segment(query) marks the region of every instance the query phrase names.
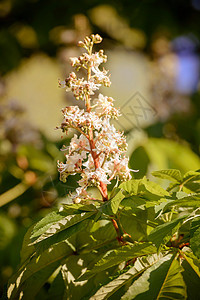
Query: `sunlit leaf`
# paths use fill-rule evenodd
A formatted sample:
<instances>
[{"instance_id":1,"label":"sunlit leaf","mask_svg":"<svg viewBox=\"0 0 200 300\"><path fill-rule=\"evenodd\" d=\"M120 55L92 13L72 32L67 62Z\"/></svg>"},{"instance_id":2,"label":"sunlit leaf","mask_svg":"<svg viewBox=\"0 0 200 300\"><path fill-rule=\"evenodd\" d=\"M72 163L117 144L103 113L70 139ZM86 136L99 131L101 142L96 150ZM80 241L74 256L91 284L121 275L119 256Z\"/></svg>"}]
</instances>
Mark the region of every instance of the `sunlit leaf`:
<instances>
[{"instance_id":1,"label":"sunlit leaf","mask_svg":"<svg viewBox=\"0 0 200 300\"><path fill-rule=\"evenodd\" d=\"M188 171L183 177L183 179L182 183L184 184L191 181L200 181L200 173L198 172L192 171Z\"/></svg>"},{"instance_id":2,"label":"sunlit leaf","mask_svg":"<svg viewBox=\"0 0 200 300\"><path fill-rule=\"evenodd\" d=\"M200 258L200 218L195 218L191 223L190 236L191 234L190 244L193 251L195 255L199 258Z\"/></svg>"},{"instance_id":3,"label":"sunlit leaf","mask_svg":"<svg viewBox=\"0 0 200 300\"><path fill-rule=\"evenodd\" d=\"M141 179L138 189L138 193L139 192L143 191L143 189L142 187L144 186L147 191L152 194L159 196L169 196L169 193L165 190L158 184L154 182L148 180L144 177L145 178Z\"/></svg>"},{"instance_id":4,"label":"sunlit leaf","mask_svg":"<svg viewBox=\"0 0 200 300\"><path fill-rule=\"evenodd\" d=\"M27 288L27 292L31 295L33 289L28 288L27 286L28 284L27 280L30 278L31 283L33 279L35 283L34 288L34 292L36 292L36 283L40 289L41 285L41 276L45 282L48 278L59 265L61 260L66 257L73 254L72 248L66 243L64 242L57 245L54 245L50 248L45 251L40 255L34 255L31 260L27 263L10 279L8 289L8 298L13 299L18 294L24 290L21 287L26 280L26 284L24 286L25 290ZM36 272L37 276L35 277Z\"/></svg>"},{"instance_id":5,"label":"sunlit leaf","mask_svg":"<svg viewBox=\"0 0 200 300\"><path fill-rule=\"evenodd\" d=\"M184 219L186 219L187 216L182 216L178 218L171 221L158 226L151 231L148 237L148 239L154 243L158 248L162 245L160 244L166 244L172 236L178 229L181 225Z\"/></svg>"},{"instance_id":6,"label":"sunlit leaf","mask_svg":"<svg viewBox=\"0 0 200 300\"><path fill-rule=\"evenodd\" d=\"M121 192L123 191L119 191L110 201L110 205L113 212L115 214L117 213L119 206L121 202L124 198L125 197L123 193Z\"/></svg>"},{"instance_id":7,"label":"sunlit leaf","mask_svg":"<svg viewBox=\"0 0 200 300\"><path fill-rule=\"evenodd\" d=\"M107 269L113 266L120 264L120 263L136 257L139 257L153 253L156 253L156 249L151 243L145 242L147 243L138 243L131 245L127 245L123 246L118 249L108 251L101 259L97 262L92 270L87 272L81 277L78 279L83 280L84 280L89 278L94 275L94 274Z\"/></svg>"},{"instance_id":8,"label":"sunlit leaf","mask_svg":"<svg viewBox=\"0 0 200 300\"><path fill-rule=\"evenodd\" d=\"M182 176L179 170L173 169L169 169L165 170L161 170L152 172L152 175L159 178L164 179L170 180L173 181L178 182L178 183L182 181Z\"/></svg>"},{"instance_id":9,"label":"sunlit leaf","mask_svg":"<svg viewBox=\"0 0 200 300\"><path fill-rule=\"evenodd\" d=\"M176 260L175 256L171 257L171 255L167 255L159 260L159 261L145 271L130 287L126 293L121 299L125 300L134 299L138 300L153 299L171 299L175 300L180 299L186 299L187 295L186 294L186 287L181 273L183 269L180 265L180 263Z\"/></svg>"},{"instance_id":10,"label":"sunlit leaf","mask_svg":"<svg viewBox=\"0 0 200 300\"><path fill-rule=\"evenodd\" d=\"M34 225L32 225L28 230L25 235L24 238L22 246L20 253L21 259L21 264L23 264L26 260L27 259L35 252L35 248L34 246L30 246L29 244L30 242L30 238Z\"/></svg>"},{"instance_id":11,"label":"sunlit leaf","mask_svg":"<svg viewBox=\"0 0 200 300\"><path fill-rule=\"evenodd\" d=\"M51 225L59 221L63 218L63 215L60 214L59 211L53 211L47 215L36 224L33 229L32 233L31 238L34 238L44 233L47 229L51 227Z\"/></svg>"},{"instance_id":12,"label":"sunlit leaf","mask_svg":"<svg viewBox=\"0 0 200 300\"><path fill-rule=\"evenodd\" d=\"M71 227L76 224L81 222L86 219L87 219L96 213L96 212L92 211L94 212L83 212L80 214L70 215L63 218L52 225L41 235L40 235L38 239L37 239L31 244L36 244L42 241L43 240L48 238L70 227Z\"/></svg>"},{"instance_id":13,"label":"sunlit leaf","mask_svg":"<svg viewBox=\"0 0 200 300\"><path fill-rule=\"evenodd\" d=\"M145 257L137 258L137 259L134 264L134 266L130 268L130 269L113 280L111 278L111 281L107 284L101 287L90 299L93 300L100 300L107 299L112 295L116 294L116 298L117 297L117 293L120 288L125 285L129 282L135 279L139 276L148 268L155 264L161 257L156 254L153 254L153 255Z\"/></svg>"},{"instance_id":14,"label":"sunlit leaf","mask_svg":"<svg viewBox=\"0 0 200 300\"><path fill-rule=\"evenodd\" d=\"M195 257L193 253L186 252L182 252L182 256L184 257L182 264L184 270L183 275L184 280L186 284L187 290L188 299L193 300L200 299L200 288L199 290L200 282L200 261Z\"/></svg>"},{"instance_id":15,"label":"sunlit leaf","mask_svg":"<svg viewBox=\"0 0 200 300\"><path fill-rule=\"evenodd\" d=\"M165 212L167 210L174 206L179 207L191 207L196 208L200 206L200 194L194 194L189 196L188 196L172 201L169 203L167 203L164 209Z\"/></svg>"}]
</instances>

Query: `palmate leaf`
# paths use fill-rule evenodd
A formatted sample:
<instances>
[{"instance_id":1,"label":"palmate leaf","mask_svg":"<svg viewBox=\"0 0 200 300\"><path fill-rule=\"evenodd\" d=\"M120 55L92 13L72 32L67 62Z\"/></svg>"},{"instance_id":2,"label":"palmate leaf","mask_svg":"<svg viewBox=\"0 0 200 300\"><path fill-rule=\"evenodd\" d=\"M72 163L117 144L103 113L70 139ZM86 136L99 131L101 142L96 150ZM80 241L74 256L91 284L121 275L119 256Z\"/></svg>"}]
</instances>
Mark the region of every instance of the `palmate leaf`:
<instances>
[{"instance_id":1,"label":"palmate leaf","mask_svg":"<svg viewBox=\"0 0 200 300\"><path fill-rule=\"evenodd\" d=\"M113 266L118 265L123 262L134 258L139 257L150 254L156 253L156 248L151 243L145 242L147 243L138 243L131 245L126 245L122 246L117 249L111 250L106 253L95 265L92 269L88 271L77 280L81 280L79 281L85 280L91 277L95 274L99 272L107 269Z\"/></svg>"},{"instance_id":2,"label":"palmate leaf","mask_svg":"<svg viewBox=\"0 0 200 300\"><path fill-rule=\"evenodd\" d=\"M127 233L136 241L145 240L147 239L147 222L148 214L147 210L138 209L134 211L135 213L134 215L133 210L134 209L127 209L120 212L120 220L122 227L125 231Z\"/></svg>"},{"instance_id":3,"label":"palmate leaf","mask_svg":"<svg viewBox=\"0 0 200 300\"><path fill-rule=\"evenodd\" d=\"M96 207L92 204L86 205L87 204L76 203L78 204L72 203L70 204L62 204L63 208L64 208L63 212L69 214L67 215L71 214L80 213L80 211L90 212L95 211L96 211Z\"/></svg>"},{"instance_id":4,"label":"palmate leaf","mask_svg":"<svg viewBox=\"0 0 200 300\"><path fill-rule=\"evenodd\" d=\"M116 214L118 210L119 206L121 202L125 197L125 195L121 192L123 191L119 191L111 200L110 198L110 203L111 209L114 215L115 214Z\"/></svg>"},{"instance_id":5,"label":"palmate leaf","mask_svg":"<svg viewBox=\"0 0 200 300\"><path fill-rule=\"evenodd\" d=\"M187 217L188 216L182 216L178 218L171 221L158 226L151 231L148 237L149 241L153 242L158 248L163 244L166 244L172 236L180 227L182 223Z\"/></svg>"},{"instance_id":6,"label":"palmate leaf","mask_svg":"<svg viewBox=\"0 0 200 300\"><path fill-rule=\"evenodd\" d=\"M119 189L117 190L119 190L114 197L105 202L104 204L100 206L99 211L107 215L115 215L117 213L119 206L121 202L125 197L125 196L121 190Z\"/></svg>"},{"instance_id":7,"label":"palmate leaf","mask_svg":"<svg viewBox=\"0 0 200 300\"><path fill-rule=\"evenodd\" d=\"M126 198L122 200L121 204L122 206L132 208L132 213L135 213L135 210L136 208L143 209L145 208L145 205L148 200L145 199L135 195L131 195L133 196L127 197ZM155 203L154 204L155 206Z\"/></svg>"},{"instance_id":8,"label":"palmate leaf","mask_svg":"<svg viewBox=\"0 0 200 300\"><path fill-rule=\"evenodd\" d=\"M49 228L52 227L50 226L63 218L63 215L57 210L52 212L47 215L36 224L33 229L32 232L31 238L33 238L37 237L42 234Z\"/></svg>"},{"instance_id":9,"label":"palmate leaf","mask_svg":"<svg viewBox=\"0 0 200 300\"><path fill-rule=\"evenodd\" d=\"M171 169L167 170L163 170L151 172L153 176L172 181L172 182L168 188L167 190L170 191L176 187L180 186L184 189L182 190L187 192L188 193L192 193L190 192L196 193L199 191L200 187L200 182L199 184L200 178L200 172L194 171L190 171L186 173L182 178L182 176L179 170L174 169Z\"/></svg>"},{"instance_id":10,"label":"palmate leaf","mask_svg":"<svg viewBox=\"0 0 200 300\"><path fill-rule=\"evenodd\" d=\"M48 291L48 300L63 299L64 289L65 291L65 286L61 272L61 269L54 279Z\"/></svg>"},{"instance_id":11,"label":"palmate leaf","mask_svg":"<svg viewBox=\"0 0 200 300\"><path fill-rule=\"evenodd\" d=\"M126 181L120 184L119 188L125 191L130 195L137 195L138 193L138 187L141 180L139 179L133 179L135 180Z\"/></svg>"},{"instance_id":12,"label":"palmate leaf","mask_svg":"<svg viewBox=\"0 0 200 300\"><path fill-rule=\"evenodd\" d=\"M62 267L61 270L65 286L65 292L63 298L64 299L85 299L86 295L90 294L91 290L95 287L96 284L94 279L78 282L74 280L78 277L79 277L82 272L83 269L87 268L87 267L90 262L98 259L98 254L93 252L92 253L84 254L71 257L66 262ZM99 278L102 282L105 277L104 273L104 278Z\"/></svg>"},{"instance_id":13,"label":"palmate leaf","mask_svg":"<svg viewBox=\"0 0 200 300\"><path fill-rule=\"evenodd\" d=\"M174 206L179 207L191 207L196 208L200 206L200 194L195 194L188 196L169 202L171 203L166 204L165 209L164 207L164 212L168 210L172 207Z\"/></svg>"},{"instance_id":14,"label":"palmate leaf","mask_svg":"<svg viewBox=\"0 0 200 300\"><path fill-rule=\"evenodd\" d=\"M197 218L193 220L191 224L190 235L191 236L190 243L191 248L196 256L199 258L200 258L200 218Z\"/></svg>"},{"instance_id":15,"label":"palmate leaf","mask_svg":"<svg viewBox=\"0 0 200 300\"><path fill-rule=\"evenodd\" d=\"M145 176L140 182L138 189L139 194L140 193L144 191L144 188L142 187L145 187L145 190L151 194L161 197L168 196L170 196L169 193L158 184L154 182L147 180Z\"/></svg>"},{"instance_id":16,"label":"palmate leaf","mask_svg":"<svg viewBox=\"0 0 200 300\"><path fill-rule=\"evenodd\" d=\"M132 195L143 195L146 199L145 195L149 196L149 194L155 195L159 197L169 196L169 193L156 183L148 180L147 180L145 176L143 179L135 180L131 180L127 182L120 184L119 188L120 188L125 191L131 196Z\"/></svg>"},{"instance_id":17,"label":"palmate leaf","mask_svg":"<svg viewBox=\"0 0 200 300\"><path fill-rule=\"evenodd\" d=\"M146 257L137 258L137 259L134 264L134 266L130 268L130 269L113 280L111 278L111 281L107 284L101 287L90 299L91 300L100 300L107 299L111 296L116 294L116 299L117 297L117 292L125 285L127 285L127 283L131 282L137 278L147 269L153 265L158 261L161 259L162 255L153 254Z\"/></svg>"},{"instance_id":18,"label":"palmate leaf","mask_svg":"<svg viewBox=\"0 0 200 300\"><path fill-rule=\"evenodd\" d=\"M195 256L193 253L186 251L188 252L182 252L181 250L181 254L184 259L182 263L182 266L184 270L182 274L187 287L187 291L188 299L193 300L195 300L200 299L200 262Z\"/></svg>"},{"instance_id":19,"label":"palmate leaf","mask_svg":"<svg viewBox=\"0 0 200 300\"><path fill-rule=\"evenodd\" d=\"M61 243L61 244L69 238L76 234L77 234L82 231L86 231L90 226L91 220L86 219L80 223L78 223L72 226L64 231L62 231L54 235L49 238L42 241L38 244L30 246L29 244L30 240L28 238L29 234L30 236L31 227L30 229L25 236L22 249L21 252L21 264L24 264L25 261L29 259L29 260L33 258L31 257L35 255L39 255L44 252L50 248L51 249L53 245ZM71 249L73 251L77 250L70 244Z\"/></svg>"},{"instance_id":20,"label":"palmate leaf","mask_svg":"<svg viewBox=\"0 0 200 300\"><path fill-rule=\"evenodd\" d=\"M56 210L52 212L47 215L42 219L34 226L31 238L34 238L39 236L46 232L47 229L51 227L51 225L70 215L79 214L84 211L85 212L93 212L97 211L95 206L93 205L73 204L69 204L71 205L63 205L63 211Z\"/></svg>"},{"instance_id":21,"label":"palmate leaf","mask_svg":"<svg viewBox=\"0 0 200 300\"><path fill-rule=\"evenodd\" d=\"M181 254L184 258L191 267L198 277L200 278L200 260L191 252L187 251L185 252L181 251Z\"/></svg>"},{"instance_id":22,"label":"palmate leaf","mask_svg":"<svg viewBox=\"0 0 200 300\"><path fill-rule=\"evenodd\" d=\"M183 191L186 191L188 193L199 193L200 191L200 172L190 171L186 173L183 178L183 184L182 182L183 187Z\"/></svg>"},{"instance_id":23,"label":"palmate leaf","mask_svg":"<svg viewBox=\"0 0 200 300\"><path fill-rule=\"evenodd\" d=\"M165 170L161 170L152 172L152 175L159 178L164 179L171 180L169 181L174 181L180 183L182 182L182 176L179 170L175 169L169 169Z\"/></svg>"},{"instance_id":24,"label":"palmate leaf","mask_svg":"<svg viewBox=\"0 0 200 300\"><path fill-rule=\"evenodd\" d=\"M30 287L29 282L35 282L34 288L36 294L36 286L38 286L38 291L41 287L41 276L45 282L47 278L48 278L59 265L61 260L65 258L74 254L74 252L71 248L66 242L63 242L53 246L45 251L40 255L34 255L31 260L21 267L17 273L13 275L13 277L9 280L8 293L8 299L18 299L17 296L20 292L26 293L23 289L27 289L27 293L29 292L31 295L32 290Z\"/></svg>"},{"instance_id":25,"label":"palmate leaf","mask_svg":"<svg viewBox=\"0 0 200 300\"><path fill-rule=\"evenodd\" d=\"M64 241L66 241L79 233L83 231L87 231L90 227L92 224L92 220L88 219L86 219L66 229L55 234L48 238L41 241L40 243L34 244L35 248L38 253L42 253L53 245L61 243Z\"/></svg>"},{"instance_id":26,"label":"palmate leaf","mask_svg":"<svg viewBox=\"0 0 200 300\"><path fill-rule=\"evenodd\" d=\"M76 239L77 246L79 250L79 253L91 253L92 250L98 250L101 248L102 253L105 253L107 249L107 251L116 247L118 247L118 242L116 238L116 232L112 223L108 221L103 221L106 222L102 224L102 221L98 221L97 223L93 223L93 225L89 235L82 234L78 236L78 240ZM84 232L85 234L85 229Z\"/></svg>"},{"instance_id":27,"label":"palmate leaf","mask_svg":"<svg viewBox=\"0 0 200 300\"><path fill-rule=\"evenodd\" d=\"M182 184L185 184L192 181L200 181L200 172L192 171L190 171L186 173L183 177Z\"/></svg>"},{"instance_id":28,"label":"palmate leaf","mask_svg":"<svg viewBox=\"0 0 200 300\"><path fill-rule=\"evenodd\" d=\"M178 187L179 187L180 184L177 182L171 182L166 190L169 192L170 192L174 189Z\"/></svg>"},{"instance_id":29,"label":"palmate leaf","mask_svg":"<svg viewBox=\"0 0 200 300\"><path fill-rule=\"evenodd\" d=\"M180 264L177 260L175 254L173 257L169 254L161 259L149 268L130 286L128 290L123 297L120 298L123 300L128 300L133 299L137 300L156 299L158 300L165 299L175 300L180 299L186 299L187 295L186 294L186 287L181 273L183 270Z\"/></svg>"},{"instance_id":30,"label":"palmate leaf","mask_svg":"<svg viewBox=\"0 0 200 300\"><path fill-rule=\"evenodd\" d=\"M59 262L56 262L52 264L48 266L47 266L41 270L38 271L35 275L30 277L19 286L17 291L13 293L9 299L18 300L33 300L38 299L38 294L42 288L45 283L46 283L48 279L52 274L59 266Z\"/></svg>"},{"instance_id":31,"label":"palmate leaf","mask_svg":"<svg viewBox=\"0 0 200 300\"><path fill-rule=\"evenodd\" d=\"M20 253L21 260L21 264L22 264L35 252L35 248L32 244L32 246L29 246L30 241L30 237L33 229L34 227L34 225L32 225L28 230L25 235L24 238L22 246Z\"/></svg>"},{"instance_id":32,"label":"palmate leaf","mask_svg":"<svg viewBox=\"0 0 200 300\"><path fill-rule=\"evenodd\" d=\"M187 193L200 193L200 182L198 182L194 181L196 182L190 181L186 183L183 187L183 191Z\"/></svg>"},{"instance_id":33,"label":"palmate leaf","mask_svg":"<svg viewBox=\"0 0 200 300\"><path fill-rule=\"evenodd\" d=\"M96 214L96 211L91 211L93 212L83 212L79 214L71 215L65 217L61 219L52 225L41 235L32 243L29 245L33 244L33 245L38 243L60 232L61 231L65 230L70 227L71 227L76 224L81 222L84 220L89 218L95 214ZM38 232L34 233L37 234Z\"/></svg>"}]
</instances>

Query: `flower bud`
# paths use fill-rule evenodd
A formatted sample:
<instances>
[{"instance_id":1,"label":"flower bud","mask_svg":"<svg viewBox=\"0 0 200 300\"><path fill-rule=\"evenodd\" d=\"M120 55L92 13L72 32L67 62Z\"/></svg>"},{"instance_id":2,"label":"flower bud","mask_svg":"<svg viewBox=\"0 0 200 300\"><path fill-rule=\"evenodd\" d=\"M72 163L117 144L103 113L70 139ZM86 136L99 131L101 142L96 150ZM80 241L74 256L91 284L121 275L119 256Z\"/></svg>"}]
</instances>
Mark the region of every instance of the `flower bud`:
<instances>
[{"instance_id":1,"label":"flower bud","mask_svg":"<svg viewBox=\"0 0 200 300\"><path fill-rule=\"evenodd\" d=\"M78 64L79 64L79 59L76 57L71 57L70 59L72 67L73 66L74 66Z\"/></svg>"},{"instance_id":2,"label":"flower bud","mask_svg":"<svg viewBox=\"0 0 200 300\"><path fill-rule=\"evenodd\" d=\"M97 44L97 43L101 43L103 39L102 38L99 34L95 34L97 35L94 35L93 42Z\"/></svg>"},{"instance_id":3,"label":"flower bud","mask_svg":"<svg viewBox=\"0 0 200 300\"><path fill-rule=\"evenodd\" d=\"M79 47L85 47L85 44L81 41L79 41L78 44Z\"/></svg>"}]
</instances>

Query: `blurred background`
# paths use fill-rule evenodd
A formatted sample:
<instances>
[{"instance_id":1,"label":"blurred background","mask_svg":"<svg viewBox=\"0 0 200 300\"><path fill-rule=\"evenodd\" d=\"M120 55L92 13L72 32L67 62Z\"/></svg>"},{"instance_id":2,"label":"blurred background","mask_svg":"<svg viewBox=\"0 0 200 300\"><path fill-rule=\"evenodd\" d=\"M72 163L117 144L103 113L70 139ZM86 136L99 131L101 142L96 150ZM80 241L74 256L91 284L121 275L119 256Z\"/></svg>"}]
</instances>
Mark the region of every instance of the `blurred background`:
<instances>
[{"instance_id":1,"label":"blurred background","mask_svg":"<svg viewBox=\"0 0 200 300\"><path fill-rule=\"evenodd\" d=\"M101 92L114 98L116 106L121 108L122 117L114 125L126 133L129 146L130 165L131 169L139 169L139 173L134 173L135 178L141 178L146 174L151 179L150 171L176 167L183 173L187 171L200 169L199 149L200 133L200 0L190 0L164 1L156 0L92 1L84 0L75 2L64 0L0 0L0 176L0 297L7 282L19 263L22 240L27 228L60 203L66 201L66 195L76 187L76 176L69 178L66 185L59 181L56 165L57 160L65 160L60 148L69 142L69 137L61 139L61 132L55 129L62 121L61 110L63 106L77 104L70 94L66 94L64 90L58 88L58 79L64 80L70 71L69 57L79 55L82 51L76 45L79 40L92 33L98 33L104 38L103 43L96 49L103 48L108 56L105 68L110 70L112 84L109 89L103 88Z\"/></svg>"}]
</instances>

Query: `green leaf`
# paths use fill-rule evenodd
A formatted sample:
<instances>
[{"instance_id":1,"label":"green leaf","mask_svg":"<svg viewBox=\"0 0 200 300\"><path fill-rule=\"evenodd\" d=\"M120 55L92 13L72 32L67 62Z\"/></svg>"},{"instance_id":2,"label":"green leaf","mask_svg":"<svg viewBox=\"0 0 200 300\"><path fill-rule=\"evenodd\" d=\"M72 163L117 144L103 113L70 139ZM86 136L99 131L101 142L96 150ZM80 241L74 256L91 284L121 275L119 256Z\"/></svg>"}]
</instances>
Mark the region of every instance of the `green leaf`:
<instances>
[{"instance_id":1,"label":"green leaf","mask_svg":"<svg viewBox=\"0 0 200 300\"><path fill-rule=\"evenodd\" d=\"M80 213L80 211L91 212L97 211L96 207L92 204L87 205L79 203L75 204L71 203L73 204L64 204L62 205L64 209L63 212L69 214L67 215L71 214Z\"/></svg>"},{"instance_id":2,"label":"green leaf","mask_svg":"<svg viewBox=\"0 0 200 300\"><path fill-rule=\"evenodd\" d=\"M143 191L143 185L147 191L152 194L163 197L164 196L169 196L169 193L165 190L158 184L154 182L148 180L144 177L140 182L139 186L138 191L139 192Z\"/></svg>"},{"instance_id":3,"label":"green leaf","mask_svg":"<svg viewBox=\"0 0 200 300\"><path fill-rule=\"evenodd\" d=\"M171 182L166 190L169 192L170 192L174 189L178 187L179 187L180 184L177 182L173 183L175 182Z\"/></svg>"},{"instance_id":4,"label":"green leaf","mask_svg":"<svg viewBox=\"0 0 200 300\"><path fill-rule=\"evenodd\" d=\"M39 236L46 232L52 225L70 215L81 214L82 211L87 212L97 212L97 210L95 206L91 204L91 205L76 204L72 204L68 205L69 204L65 204L62 206L62 210L57 210L52 212L47 215L42 219L34 226L31 238L34 238Z\"/></svg>"},{"instance_id":5,"label":"green leaf","mask_svg":"<svg viewBox=\"0 0 200 300\"><path fill-rule=\"evenodd\" d=\"M118 247L118 242L116 238L116 232L113 225L110 221L104 221L100 220L95 223L94 222L89 234L88 236L88 233L86 237L86 235L82 234L78 238L78 243L77 248L79 249L79 253L91 253L91 250L96 250L101 248L102 253L105 253L106 249L109 250ZM85 229L84 232L85 234Z\"/></svg>"},{"instance_id":6,"label":"green leaf","mask_svg":"<svg viewBox=\"0 0 200 300\"><path fill-rule=\"evenodd\" d=\"M190 171L186 173L183 177L182 183L184 184L191 181L200 181L200 173L198 173L200 172Z\"/></svg>"},{"instance_id":7,"label":"green leaf","mask_svg":"<svg viewBox=\"0 0 200 300\"><path fill-rule=\"evenodd\" d=\"M84 275L79 278L79 280L85 280L93 276L94 274L107 269L113 266L120 264L120 263L136 257L139 257L153 253L156 253L156 249L151 243L145 242L147 243L139 243L131 245L127 245L123 246L118 249L111 250L106 253L95 265L91 270L86 272Z\"/></svg>"},{"instance_id":8,"label":"green leaf","mask_svg":"<svg viewBox=\"0 0 200 300\"><path fill-rule=\"evenodd\" d=\"M148 193L155 195L160 196L158 197L165 196L169 196L169 193L165 190L159 185L158 184L148 180L147 180L145 176L143 179L136 180L132 180L123 183L118 187L125 191L131 196L132 195L144 195L146 191L147 195L150 194Z\"/></svg>"},{"instance_id":9,"label":"green leaf","mask_svg":"<svg viewBox=\"0 0 200 300\"><path fill-rule=\"evenodd\" d=\"M196 256L199 258L200 258L200 218L197 218L193 220L191 224L190 235L191 235L190 244L191 248Z\"/></svg>"},{"instance_id":10,"label":"green leaf","mask_svg":"<svg viewBox=\"0 0 200 300\"><path fill-rule=\"evenodd\" d=\"M200 190L200 173L196 171L190 171L185 174L181 183L182 190L188 193L198 193Z\"/></svg>"},{"instance_id":11,"label":"green leaf","mask_svg":"<svg viewBox=\"0 0 200 300\"><path fill-rule=\"evenodd\" d=\"M191 267L199 278L200 278L200 261L193 253L188 251L186 252L181 251L182 256L184 257L187 262Z\"/></svg>"},{"instance_id":12,"label":"green leaf","mask_svg":"<svg viewBox=\"0 0 200 300\"><path fill-rule=\"evenodd\" d=\"M47 215L36 224L33 229L31 238L34 238L44 233L47 229L51 227L51 225L59 221L63 218L63 215L60 214L59 211L53 211Z\"/></svg>"},{"instance_id":13,"label":"green leaf","mask_svg":"<svg viewBox=\"0 0 200 300\"><path fill-rule=\"evenodd\" d=\"M117 213L119 206L121 202L125 197L125 196L121 190L119 188L118 191L113 198L109 199L108 201L104 202L104 204L100 206L99 211L107 215L115 215Z\"/></svg>"},{"instance_id":14,"label":"green leaf","mask_svg":"<svg viewBox=\"0 0 200 300\"><path fill-rule=\"evenodd\" d=\"M34 227L34 225L32 225L28 230L25 235L24 238L22 246L20 253L21 259L21 264L23 264L26 260L27 259L35 252L35 247L33 246L29 246L30 241L30 237L33 229Z\"/></svg>"},{"instance_id":15,"label":"green leaf","mask_svg":"<svg viewBox=\"0 0 200 300\"><path fill-rule=\"evenodd\" d=\"M138 209L134 211L135 213L134 215L133 210L134 209L129 209L127 210L122 210L120 213L120 221L123 229L137 241L146 240L147 238L147 221L148 215L147 210Z\"/></svg>"},{"instance_id":16,"label":"green leaf","mask_svg":"<svg viewBox=\"0 0 200 300\"><path fill-rule=\"evenodd\" d=\"M125 197L123 193L121 192L123 191L119 191L111 200L110 198L110 203L111 209L114 215L115 214L116 214L118 210L119 206L121 202Z\"/></svg>"},{"instance_id":17,"label":"green leaf","mask_svg":"<svg viewBox=\"0 0 200 300\"><path fill-rule=\"evenodd\" d=\"M183 207L191 207L196 208L200 206L200 194L195 194L193 195L187 196L179 199L177 200L172 201L165 206L164 211L164 212L171 208L172 206Z\"/></svg>"},{"instance_id":18,"label":"green leaf","mask_svg":"<svg viewBox=\"0 0 200 300\"><path fill-rule=\"evenodd\" d=\"M57 234L57 233L66 229L76 224L81 222L86 219L90 218L92 215L96 214L96 211L91 211L93 212L83 212L80 214L70 215L63 218L52 225L37 239L31 244L36 244L47 238L51 237L53 235Z\"/></svg>"},{"instance_id":19,"label":"green leaf","mask_svg":"<svg viewBox=\"0 0 200 300\"><path fill-rule=\"evenodd\" d=\"M165 170L161 170L152 172L152 175L159 178L164 179L171 180L169 181L174 181L179 183L182 182L182 176L179 170L175 169L169 169Z\"/></svg>"},{"instance_id":20,"label":"green leaf","mask_svg":"<svg viewBox=\"0 0 200 300\"><path fill-rule=\"evenodd\" d=\"M186 289L184 281L181 273L183 269L180 264L176 259L174 255L172 258L170 254L160 259L157 263L156 263L145 271L129 288L125 295L120 299L124 300L128 300L133 299L138 300L155 299L159 300L160 299L171 299L175 300L180 299L186 299Z\"/></svg>"},{"instance_id":21,"label":"green leaf","mask_svg":"<svg viewBox=\"0 0 200 300\"><path fill-rule=\"evenodd\" d=\"M44 252L44 251L52 246L52 245L62 243L60 242L66 241L71 237L74 235L75 235L82 231L87 231L91 224L92 220L88 219L86 219L74 225L49 237L48 238L41 241L41 242L34 245L37 251L40 253Z\"/></svg>"},{"instance_id":22,"label":"green leaf","mask_svg":"<svg viewBox=\"0 0 200 300\"><path fill-rule=\"evenodd\" d=\"M101 287L90 299L91 300L100 300L107 299L111 296L116 294L116 300L117 298L117 294L118 290L131 281L135 280L135 279L143 273L146 269L150 267L158 261L161 257L161 256L156 254L152 254L152 255L145 257L138 258L135 262L133 267L129 268L130 269L113 280L111 278L111 281L107 284Z\"/></svg>"},{"instance_id":23,"label":"green leaf","mask_svg":"<svg viewBox=\"0 0 200 300\"><path fill-rule=\"evenodd\" d=\"M106 215L112 216L113 214L113 210L112 212L110 200L109 200L107 201L106 201L98 208L100 212Z\"/></svg>"},{"instance_id":24,"label":"green leaf","mask_svg":"<svg viewBox=\"0 0 200 300\"><path fill-rule=\"evenodd\" d=\"M178 218L171 221L158 226L151 231L149 235L148 239L152 242L159 248L162 244L166 244L172 236L179 228L181 225L183 221L183 220L187 218L187 216L182 216Z\"/></svg>"},{"instance_id":25,"label":"green leaf","mask_svg":"<svg viewBox=\"0 0 200 300\"><path fill-rule=\"evenodd\" d=\"M134 215L135 211L136 208L143 209L144 211L145 205L148 200L135 195L133 195L131 196L126 198L122 200L121 205L125 207L129 207L133 209L132 213L133 213Z\"/></svg>"},{"instance_id":26,"label":"green leaf","mask_svg":"<svg viewBox=\"0 0 200 300\"><path fill-rule=\"evenodd\" d=\"M192 181L185 183L185 185L183 187L183 191L185 191L187 193L200 193L200 182L193 182Z\"/></svg>"},{"instance_id":27,"label":"green leaf","mask_svg":"<svg viewBox=\"0 0 200 300\"><path fill-rule=\"evenodd\" d=\"M64 295L62 299L88 299L90 298L85 296L90 293L93 288L94 288L95 284L95 283L92 278L92 281L88 280L89 281L79 282L75 281L76 278L80 276L83 270L83 269L87 269L88 264L92 261L90 260L96 260L98 256L96 255L98 254L91 253L87 253L89 254L79 255L73 256L68 259L65 264L63 264L61 269L63 280L65 284L65 291Z\"/></svg>"},{"instance_id":28,"label":"green leaf","mask_svg":"<svg viewBox=\"0 0 200 300\"><path fill-rule=\"evenodd\" d=\"M121 184L120 184L119 188L125 191L130 195L137 195L138 191L138 186L140 182L140 179L138 180L133 179L133 180L128 181L124 182Z\"/></svg>"},{"instance_id":29,"label":"green leaf","mask_svg":"<svg viewBox=\"0 0 200 300\"><path fill-rule=\"evenodd\" d=\"M200 288L199 290L200 282L200 261L195 257L193 253L183 252L182 251L182 255L184 258L182 265L183 269L184 269L183 276L185 282L187 287L187 291L188 299L193 300L200 299Z\"/></svg>"},{"instance_id":30,"label":"green leaf","mask_svg":"<svg viewBox=\"0 0 200 300\"><path fill-rule=\"evenodd\" d=\"M40 290L41 285L41 276L45 281L59 265L62 259L68 256L73 255L71 248L67 243L63 242L53 246L45 251L40 255L34 255L31 260L22 267L19 270L9 281L8 294L8 299L13 299L18 293L23 291L22 284L30 278L30 282L33 279L35 284L34 287L34 294L36 291L36 284ZM30 286L26 289L32 294L32 288L31 290ZM27 282L24 288L29 284Z\"/></svg>"},{"instance_id":31,"label":"green leaf","mask_svg":"<svg viewBox=\"0 0 200 300\"><path fill-rule=\"evenodd\" d=\"M52 283L48 291L48 300L63 299L64 289L65 291L65 286L62 276L61 271L60 271L55 278Z\"/></svg>"}]
</instances>

